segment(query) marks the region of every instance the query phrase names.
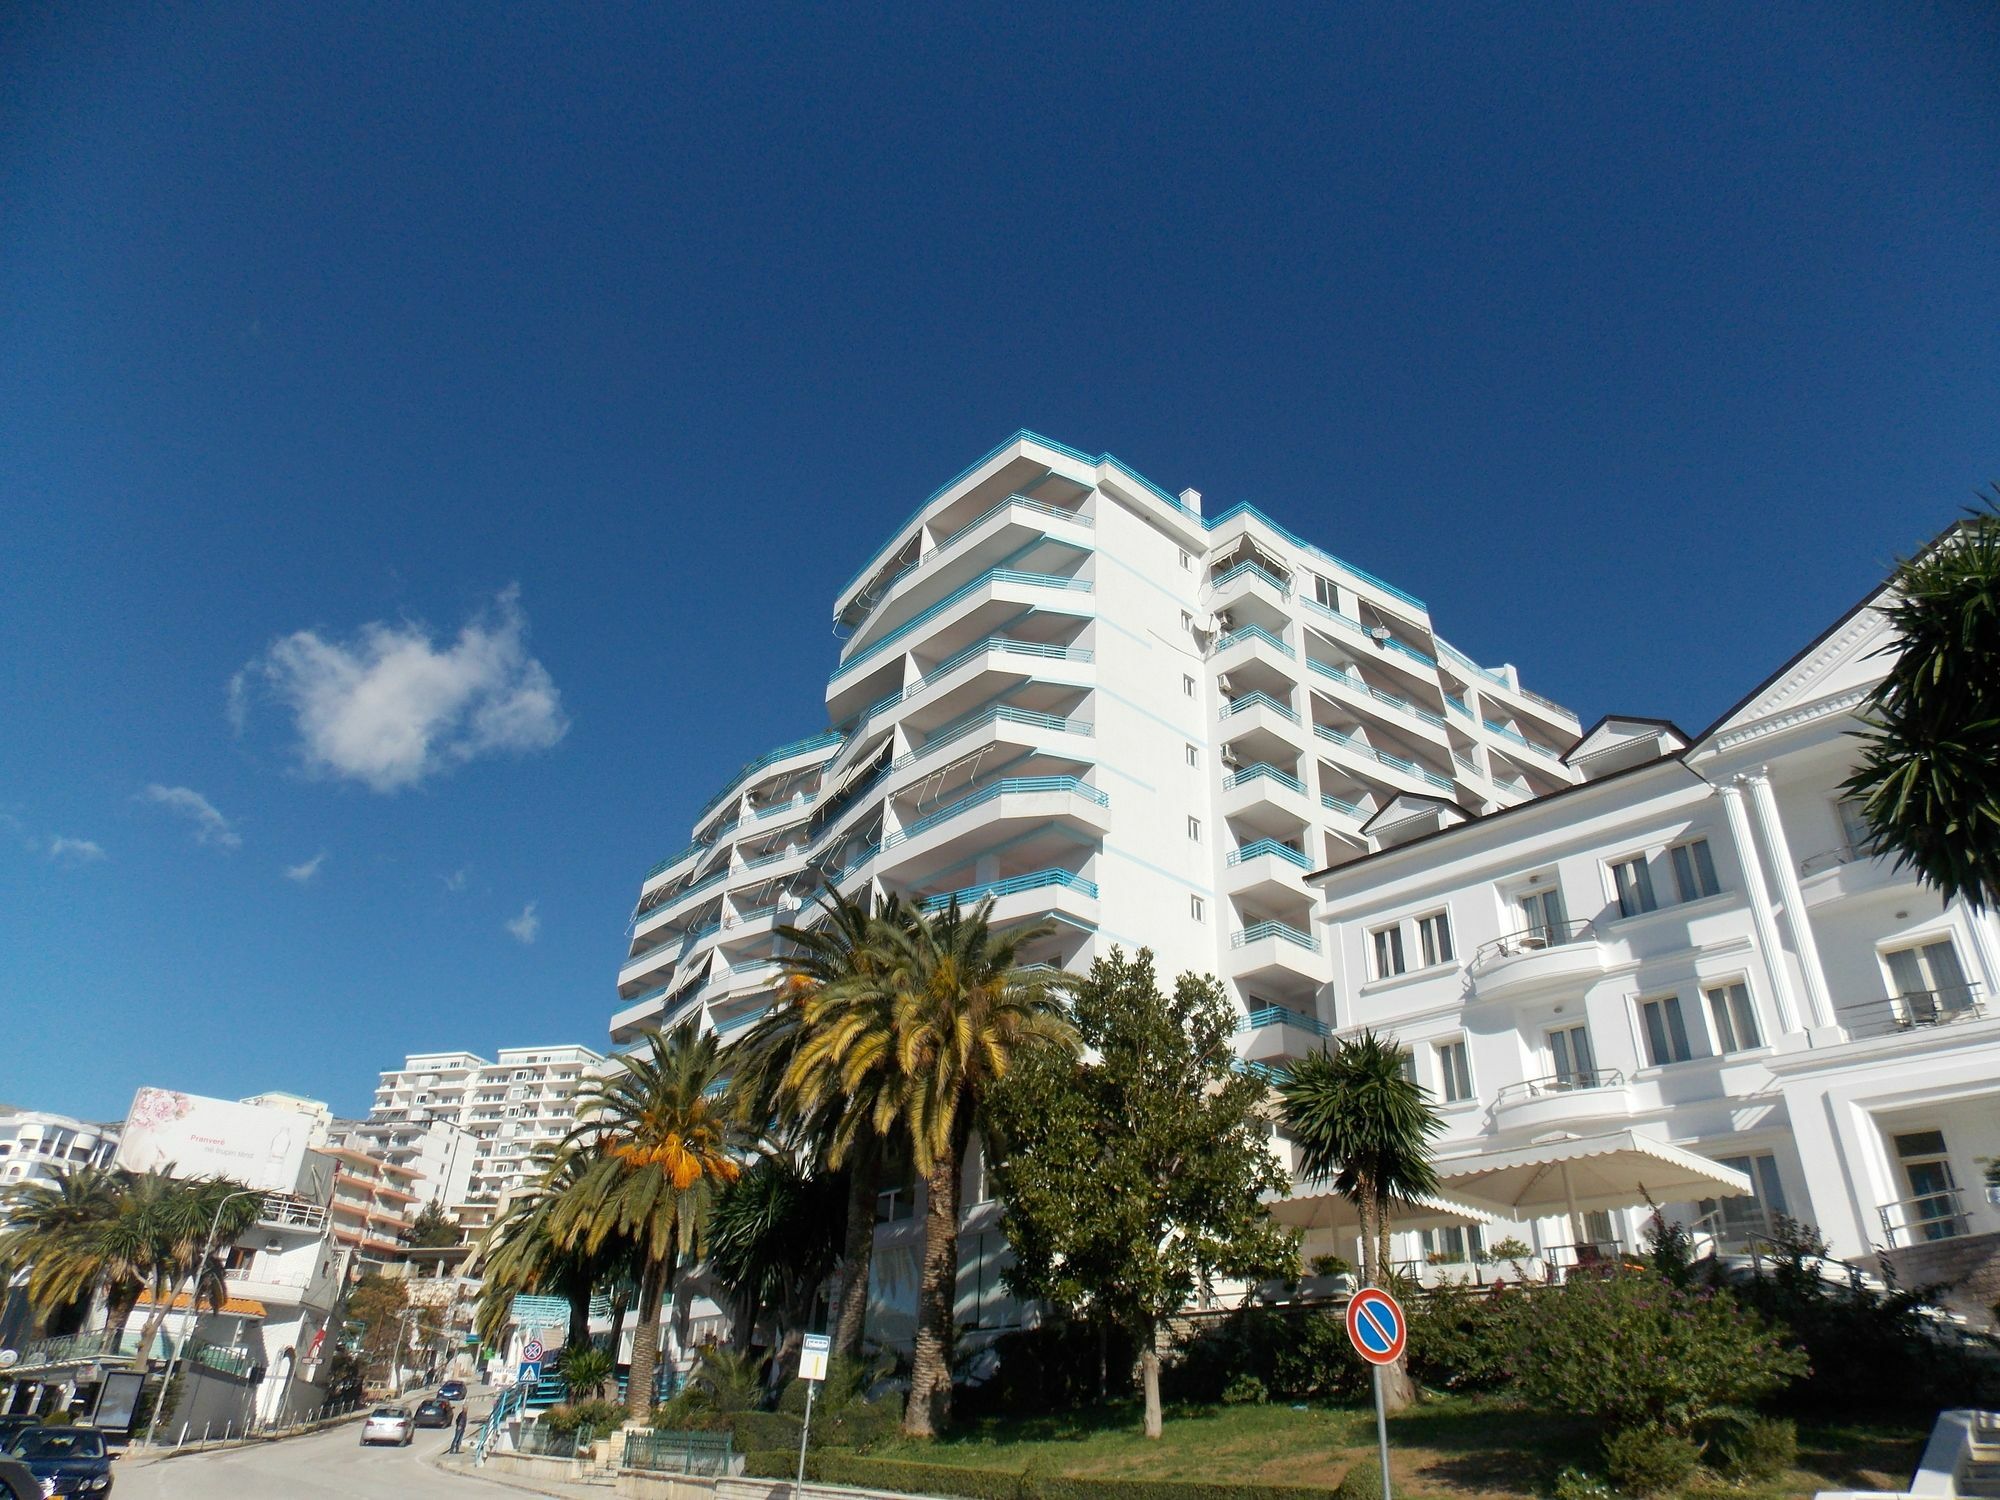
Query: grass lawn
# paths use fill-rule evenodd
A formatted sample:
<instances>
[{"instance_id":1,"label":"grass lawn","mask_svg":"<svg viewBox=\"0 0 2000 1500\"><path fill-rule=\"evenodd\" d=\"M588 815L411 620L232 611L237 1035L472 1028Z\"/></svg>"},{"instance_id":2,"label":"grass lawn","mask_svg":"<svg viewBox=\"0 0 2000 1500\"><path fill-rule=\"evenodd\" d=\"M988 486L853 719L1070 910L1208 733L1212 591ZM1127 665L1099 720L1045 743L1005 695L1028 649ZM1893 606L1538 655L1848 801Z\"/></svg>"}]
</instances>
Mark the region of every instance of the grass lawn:
<instances>
[{"instance_id":1,"label":"grass lawn","mask_svg":"<svg viewBox=\"0 0 2000 1500\"><path fill-rule=\"evenodd\" d=\"M1140 1435L1138 1407L1128 1404L1088 1412L970 1420L933 1444L894 1442L874 1449L872 1456L1019 1472L1028 1467L1054 1474L1276 1483L1331 1488L1353 1460L1375 1454L1373 1408L1267 1405L1170 1409L1162 1440L1150 1443ZM1399 1495L1498 1499L1548 1493L1548 1481L1564 1466L1597 1467L1597 1433L1593 1424L1532 1414L1496 1397L1431 1397L1390 1422L1392 1461ZM1908 1481L1928 1428L1893 1422L1879 1425L1802 1424L1800 1467L1788 1479L1758 1490L1727 1487L1734 1497L1805 1496L1824 1488L1899 1489Z\"/></svg>"}]
</instances>

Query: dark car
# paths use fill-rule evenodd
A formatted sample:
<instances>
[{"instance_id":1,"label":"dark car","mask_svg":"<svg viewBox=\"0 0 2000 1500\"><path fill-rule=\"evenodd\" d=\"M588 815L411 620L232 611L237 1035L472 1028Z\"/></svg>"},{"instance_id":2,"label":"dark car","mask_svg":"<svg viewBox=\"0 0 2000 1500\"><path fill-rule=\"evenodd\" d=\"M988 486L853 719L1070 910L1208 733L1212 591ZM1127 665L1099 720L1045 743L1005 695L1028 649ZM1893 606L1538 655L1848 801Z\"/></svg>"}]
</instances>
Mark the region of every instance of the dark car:
<instances>
[{"instance_id":1,"label":"dark car","mask_svg":"<svg viewBox=\"0 0 2000 1500\"><path fill-rule=\"evenodd\" d=\"M51 1496L107 1496L112 1486L111 1460L101 1433L93 1430L65 1427L36 1427L20 1432L11 1444L7 1455L20 1461L47 1487L52 1480Z\"/></svg>"},{"instance_id":2,"label":"dark car","mask_svg":"<svg viewBox=\"0 0 2000 1500\"><path fill-rule=\"evenodd\" d=\"M464 1382L457 1380L451 1380L442 1384L437 1393L439 1398L454 1402L461 1402L465 1399L467 1392Z\"/></svg>"},{"instance_id":3,"label":"dark car","mask_svg":"<svg viewBox=\"0 0 2000 1500\"><path fill-rule=\"evenodd\" d=\"M440 1398L431 1398L420 1403L415 1410L414 1425L421 1428L450 1426L453 1416L453 1407L450 1401Z\"/></svg>"},{"instance_id":4,"label":"dark car","mask_svg":"<svg viewBox=\"0 0 2000 1500\"><path fill-rule=\"evenodd\" d=\"M30 1414L9 1414L0 1416L0 1451L4 1451L23 1430L41 1425L42 1420L41 1416Z\"/></svg>"},{"instance_id":5,"label":"dark car","mask_svg":"<svg viewBox=\"0 0 2000 1500\"><path fill-rule=\"evenodd\" d=\"M0 1500L42 1500L42 1485L25 1464L15 1459L0 1457Z\"/></svg>"}]
</instances>

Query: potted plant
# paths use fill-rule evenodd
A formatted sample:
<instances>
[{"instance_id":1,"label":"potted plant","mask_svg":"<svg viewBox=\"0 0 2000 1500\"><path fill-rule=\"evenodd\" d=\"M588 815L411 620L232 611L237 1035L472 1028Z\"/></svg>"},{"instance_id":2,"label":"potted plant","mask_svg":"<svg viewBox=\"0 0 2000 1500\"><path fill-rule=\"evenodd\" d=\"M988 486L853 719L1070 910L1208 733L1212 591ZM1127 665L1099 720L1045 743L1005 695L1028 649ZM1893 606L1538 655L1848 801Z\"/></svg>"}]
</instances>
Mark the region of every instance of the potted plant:
<instances>
[{"instance_id":1,"label":"potted plant","mask_svg":"<svg viewBox=\"0 0 2000 1500\"><path fill-rule=\"evenodd\" d=\"M1310 1299L1324 1299L1353 1292L1357 1288L1352 1266L1348 1260L1338 1254L1322 1254L1312 1258L1309 1264L1310 1274L1300 1281L1300 1295Z\"/></svg>"}]
</instances>

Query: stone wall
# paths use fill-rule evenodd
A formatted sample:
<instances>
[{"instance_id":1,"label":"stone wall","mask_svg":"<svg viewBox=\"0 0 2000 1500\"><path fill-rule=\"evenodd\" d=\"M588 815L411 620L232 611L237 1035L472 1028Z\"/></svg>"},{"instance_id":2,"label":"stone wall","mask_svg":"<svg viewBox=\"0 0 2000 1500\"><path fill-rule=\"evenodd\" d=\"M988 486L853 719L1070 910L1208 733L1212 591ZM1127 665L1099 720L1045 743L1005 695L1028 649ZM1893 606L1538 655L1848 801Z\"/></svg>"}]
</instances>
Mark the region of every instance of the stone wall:
<instances>
[{"instance_id":1,"label":"stone wall","mask_svg":"<svg viewBox=\"0 0 2000 1500\"><path fill-rule=\"evenodd\" d=\"M1994 1304L2000 1301L2000 1233L1953 1237L1879 1252L1878 1259L1902 1287L1917 1287L1942 1284L1947 1287L1942 1300L1954 1311L1964 1314L1975 1327L1994 1327Z\"/></svg>"}]
</instances>

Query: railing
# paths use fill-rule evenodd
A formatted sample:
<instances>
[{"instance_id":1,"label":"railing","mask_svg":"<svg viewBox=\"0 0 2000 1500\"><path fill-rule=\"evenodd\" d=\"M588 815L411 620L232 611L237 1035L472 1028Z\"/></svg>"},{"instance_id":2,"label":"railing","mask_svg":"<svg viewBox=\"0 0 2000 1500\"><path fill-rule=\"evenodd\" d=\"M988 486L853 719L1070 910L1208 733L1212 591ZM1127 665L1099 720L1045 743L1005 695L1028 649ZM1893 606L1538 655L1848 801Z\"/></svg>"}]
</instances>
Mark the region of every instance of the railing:
<instances>
[{"instance_id":1,"label":"railing","mask_svg":"<svg viewBox=\"0 0 2000 1500\"><path fill-rule=\"evenodd\" d=\"M1228 508L1213 519L1203 520L1204 529L1213 531L1240 515L1248 515L1299 550L1324 561L1355 578L1420 610L1428 609L1421 600L1401 589L1299 537L1248 503L1239 503Z\"/></svg>"},{"instance_id":2,"label":"railing","mask_svg":"<svg viewBox=\"0 0 2000 1500\"><path fill-rule=\"evenodd\" d=\"M1481 666L1464 653L1440 640L1438 644L1442 653L1458 665L1467 669L1490 682L1504 687L1509 686L1504 674Z\"/></svg>"},{"instance_id":3,"label":"railing","mask_svg":"<svg viewBox=\"0 0 2000 1500\"><path fill-rule=\"evenodd\" d=\"M711 845L698 839L673 854L659 861L647 871L645 879L649 880Z\"/></svg>"},{"instance_id":4,"label":"railing","mask_svg":"<svg viewBox=\"0 0 2000 1500\"><path fill-rule=\"evenodd\" d=\"M923 817L884 837L880 848L890 848L980 805L1004 795L1043 793L1069 793L1100 806L1108 806L1108 794L1074 776L1046 776L1005 778Z\"/></svg>"},{"instance_id":5,"label":"railing","mask_svg":"<svg viewBox=\"0 0 2000 1500\"><path fill-rule=\"evenodd\" d=\"M931 750L954 741L983 727L1002 722L1029 727L1089 736L1095 732L1091 721L1020 709L1005 704L970 714L926 734L917 748L896 759L891 769L902 770Z\"/></svg>"},{"instance_id":6,"label":"railing","mask_svg":"<svg viewBox=\"0 0 2000 1500\"><path fill-rule=\"evenodd\" d=\"M1895 1201L1878 1207L1878 1217L1890 1248L1898 1247L1898 1235L1906 1236L1900 1243L1913 1244L1963 1236L1970 1230L1959 1189L1950 1188Z\"/></svg>"},{"instance_id":7,"label":"railing","mask_svg":"<svg viewBox=\"0 0 2000 1500\"><path fill-rule=\"evenodd\" d=\"M1798 870L1801 877L1806 877L1848 864L1872 858L1878 851L1872 848L1844 845L1808 855L1799 862Z\"/></svg>"},{"instance_id":8,"label":"railing","mask_svg":"<svg viewBox=\"0 0 2000 1500\"><path fill-rule=\"evenodd\" d=\"M1529 740L1523 735L1507 726L1482 717L1480 721L1484 728L1545 758L1552 759L1560 759L1559 752Z\"/></svg>"},{"instance_id":9,"label":"railing","mask_svg":"<svg viewBox=\"0 0 2000 1500\"><path fill-rule=\"evenodd\" d=\"M1301 780L1265 762L1258 762L1234 772L1225 779L1225 786L1231 788L1243 785L1258 779L1270 779L1302 795L1306 790Z\"/></svg>"},{"instance_id":10,"label":"railing","mask_svg":"<svg viewBox=\"0 0 2000 1500\"><path fill-rule=\"evenodd\" d=\"M933 913L944 910L956 901L961 907L974 904L989 898L997 898L1028 891L1056 887L1074 890L1091 898L1098 897L1099 889L1096 883L1065 869L1042 870L927 897L921 902L924 912Z\"/></svg>"},{"instance_id":11,"label":"railing","mask_svg":"<svg viewBox=\"0 0 2000 1500\"><path fill-rule=\"evenodd\" d=\"M272 1193L265 1195L257 1220L260 1225L314 1229L322 1228L327 1220L324 1206L290 1194Z\"/></svg>"},{"instance_id":12,"label":"railing","mask_svg":"<svg viewBox=\"0 0 2000 1500\"><path fill-rule=\"evenodd\" d=\"M1881 1035L1984 1019L1984 1010L1976 982L1928 991L1907 993L1838 1007L1844 1018L1842 1024L1852 1037Z\"/></svg>"},{"instance_id":13,"label":"railing","mask_svg":"<svg viewBox=\"0 0 2000 1500\"><path fill-rule=\"evenodd\" d=\"M1615 1069L1585 1069L1511 1083L1500 1088L1495 1095L1495 1106L1522 1102L1527 1100L1591 1090L1622 1087L1625 1081L1622 1071Z\"/></svg>"},{"instance_id":14,"label":"railing","mask_svg":"<svg viewBox=\"0 0 2000 1500\"><path fill-rule=\"evenodd\" d=\"M1220 718L1225 719L1254 707L1262 706L1270 709L1290 722L1299 723L1298 714L1288 706L1261 692L1254 692L1225 702L1220 711Z\"/></svg>"},{"instance_id":15,"label":"railing","mask_svg":"<svg viewBox=\"0 0 2000 1500\"><path fill-rule=\"evenodd\" d=\"M863 595L856 596L854 602L863 605L863 614L856 622L857 629L901 581L919 568L931 562L976 528L999 513L1016 508L1024 508L1046 516L1088 528L1095 525L1090 517L1017 494L1009 496L943 537L931 548L880 579Z\"/></svg>"},{"instance_id":16,"label":"railing","mask_svg":"<svg viewBox=\"0 0 2000 1500\"><path fill-rule=\"evenodd\" d=\"M1271 856L1302 869L1311 870L1312 863L1305 854L1289 845L1274 839L1264 838L1229 852L1226 858L1226 864L1233 866L1265 856Z\"/></svg>"},{"instance_id":17,"label":"railing","mask_svg":"<svg viewBox=\"0 0 2000 1500\"><path fill-rule=\"evenodd\" d=\"M1471 710L1463 699L1450 694L1444 694L1444 700L1448 708L1469 719L1473 717Z\"/></svg>"},{"instance_id":18,"label":"railing","mask_svg":"<svg viewBox=\"0 0 2000 1500\"><path fill-rule=\"evenodd\" d=\"M622 1464L623 1468L693 1475L723 1476L730 1472L734 1453L732 1436L726 1431L630 1431L626 1435Z\"/></svg>"},{"instance_id":19,"label":"railing","mask_svg":"<svg viewBox=\"0 0 2000 1500\"><path fill-rule=\"evenodd\" d=\"M839 743L846 737L840 730L830 730L779 746L744 764L728 779L722 790L708 800L697 813L695 821L699 822L741 788L741 783L759 771L788 758Z\"/></svg>"},{"instance_id":20,"label":"railing","mask_svg":"<svg viewBox=\"0 0 2000 1500\"><path fill-rule=\"evenodd\" d=\"M1329 794L1323 794L1321 798L1322 806L1328 809L1341 812L1358 820L1365 820L1368 815L1366 811L1358 805L1335 797Z\"/></svg>"},{"instance_id":21,"label":"railing","mask_svg":"<svg viewBox=\"0 0 2000 1500\"><path fill-rule=\"evenodd\" d=\"M1356 753L1414 777L1442 790L1451 790L1454 784L1447 778L1430 771L1413 761L1378 749L1362 741L1352 734L1337 730L1325 725L1315 724L1312 730L1317 737L1342 746Z\"/></svg>"},{"instance_id":22,"label":"railing","mask_svg":"<svg viewBox=\"0 0 2000 1500\"><path fill-rule=\"evenodd\" d=\"M1239 628L1220 638L1215 644L1212 654L1218 654L1240 643L1254 640L1261 641L1291 659L1296 659L1296 653L1293 648L1267 630L1255 625L1250 625Z\"/></svg>"},{"instance_id":23,"label":"railing","mask_svg":"<svg viewBox=\"0 0 2000 1500\"><path fill-rule=\"evenodd\" d=\"M1254 924L1233 934L1231 942L1233 948L1240 948L1266 938L1278 938L1315 953L1320 952L1320 942L1315 936L1295 928L1284 922L1273 919Z\"/></svg>"},{"instance_id":24,"label":"railing","mask_svg":"<svg viewBox=\"0 0 2000 1500\"><path fill-rule=\"evenodd\" d=\"M683 905L687 899L709 889L725 879L729 872L728 867L724 866L699 880L677 891L671 892L654 906L640 913L635 921L635 930L665 913Z\"/></svg>"},{"instance_id":25,"label":"railing","mask_svg":"<svg viewBox=\"0 0 2000 1500\"><path fill-rule=\"evenodd\" d=\"M1231 1061L1232 1071L1248 1074L1259 1078L1268 1083L1276 1085L1286 1083L1290 1077L1289 1070L1273 1064L1236 1058Z\"/></svg>"},{"instance_id":26,"label":"railing","mask_svg":"<svg viewBox=\"0 0 2000 1500\"><path fill-rule=\"evenodd\" d=\"M1504 936L1481 945L1473 954L1472 965L1476 967L1496 961L1578 942L1595 941L1596 936L1593 924L1585 920L1542 925Z\"/></svg>"},{"instance_id":27,"label":"railing","mask_svg":"<svg viewBox=\"0 0 2000 1500\"><path fill-rule=\"evenodd\" d=\"M523 1427L517 1435L514 1451L530 1455L549 1457L573 1458L589 1453L591 1441L591 1429L587 1424L567 1432L556 1432L540 1419Z\"/></svg>"},{"instance_id":28,"label":"railing","mask_svg":"<svg viewBox=\"0 0 2000 1500\"><path fill-rule=\"evenodd\" d=\"M1441 716L1419 706L1400 696L1379 688L1344 670L1308 657L1307 664L1309 669L1321 675L1340 682L1354 691L1363 693L1399 711L1418 718L1431 725L1441 727L1445 721Z\"/></svg>"},{"instance_id":29,"label":"railing","mask_svg":"<svg viewBox=\"0 0 2000 1500\"><path fill-rule=\"evenodd\" d=\"M1091 592L1092 584L1082 578L994 568L977 577L884 635L881 639L839 664L828 680L836 681L864 662L877 656L935 619L947 610L986 587L997 584L1007 584L1067 591Z\"/></svg>"},{"instance_id":30,"label":"railing","mask_svg":"<svg viewBox=\"0 0 2000 1500\"><path fill-rule=\"evenodd\" d=\"M1274 1025L1290 1026L1321 1037L1330 1037L1334 1032L1316 1018L1283 1007L1265 1006L1250 1013L1236 1025L1239 1033Z\"/></svg>"},{"instance_id":31,"label":"railing","mask_svg":"<svg viewBox=\"0 0 2000 1500\"><path fill-rule=\"evenodd\" d=\"M1291 594L1290 586L1267 569L1253 561L1245 561L1232 566L1210 580L1210 589L1218 589L1242 576L1248 574L1261 577L1275 589L1283 600L1289 601Z\"/></svg>"}]
</instances>

